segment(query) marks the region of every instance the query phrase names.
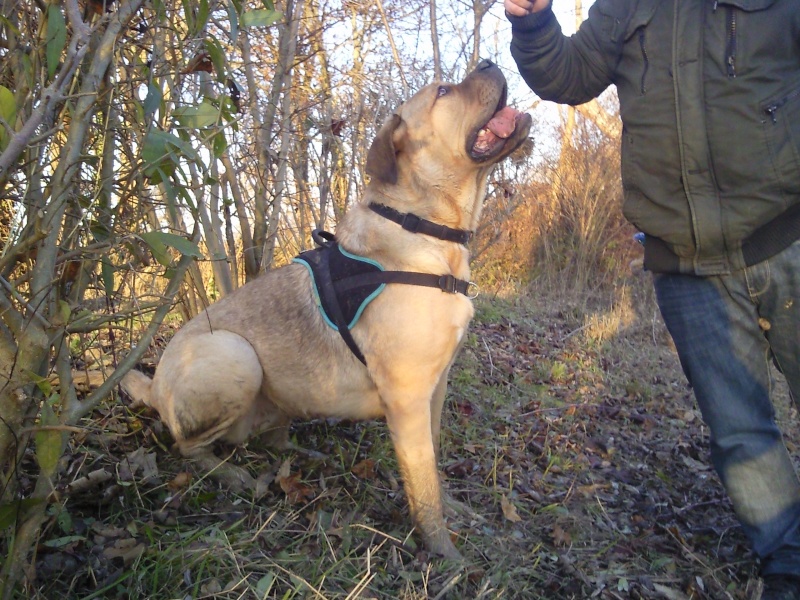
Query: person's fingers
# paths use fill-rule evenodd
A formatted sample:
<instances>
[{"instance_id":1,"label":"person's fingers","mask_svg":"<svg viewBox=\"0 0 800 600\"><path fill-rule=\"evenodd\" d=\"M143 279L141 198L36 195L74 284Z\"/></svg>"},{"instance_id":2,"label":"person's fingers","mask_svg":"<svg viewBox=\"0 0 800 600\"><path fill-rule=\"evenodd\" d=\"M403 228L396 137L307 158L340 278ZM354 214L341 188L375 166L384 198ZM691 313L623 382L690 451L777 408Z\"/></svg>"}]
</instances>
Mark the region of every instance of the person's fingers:
<instances>
[{"instance_id":1,"label":"person's fingers","mask_svg":"<svg viewBox=\"0 0 800 600\"><path fill-rule=\"evenodd\" d=\"M511 15L520 17L528 15L532 12L533 4L530 0L504 0L504 7L506 12Z\"/></svg>"}]
</instances>

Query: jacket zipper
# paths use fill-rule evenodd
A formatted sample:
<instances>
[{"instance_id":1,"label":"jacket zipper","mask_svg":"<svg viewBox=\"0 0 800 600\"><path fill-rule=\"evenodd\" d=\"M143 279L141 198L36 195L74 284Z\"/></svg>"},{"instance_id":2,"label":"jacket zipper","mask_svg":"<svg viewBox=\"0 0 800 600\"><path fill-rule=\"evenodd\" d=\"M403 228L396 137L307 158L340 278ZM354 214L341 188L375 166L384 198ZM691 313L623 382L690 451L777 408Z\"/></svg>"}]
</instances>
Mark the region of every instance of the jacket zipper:
<instances>
[{"instance_id":1,"label":"jacket zipper","mask_svg":"<svg viewBox=\"0 0 800 600\"><path fill-rule=\"evenodd\" d=\"M649 67L649 59L645 42L645 32L644 28L640 28L638 36L643 60L643 68L640 85L641 94L645 96L646 90L646 77Z\"/></svg>"},{"instance_id":2,"label":"jacket zipper","mask_svg":"<svg viewBox=\"0 0 800 600\"><path fill-rule=\"evenodd\" d=\"M736 14L733 7L727 7L728 27L728 32L726 54L726 64L728 77L732 78L736 78L736 62L737 41L736 37L737 33L737 29Z\"/></svg>"},{"instance_id":3,"label":"jacket zipper","mask_svg":"<svg viewBox=\"0 0 800 600\"><path fill-rule=\"evenodd\" d=\"M772 104L764 109L767 114L772 120L773 124L777 124L777 114L778 110L790 101L799 96L800 96L800 88L798 88L780 100Z\"/></svg>"}]
</instances>

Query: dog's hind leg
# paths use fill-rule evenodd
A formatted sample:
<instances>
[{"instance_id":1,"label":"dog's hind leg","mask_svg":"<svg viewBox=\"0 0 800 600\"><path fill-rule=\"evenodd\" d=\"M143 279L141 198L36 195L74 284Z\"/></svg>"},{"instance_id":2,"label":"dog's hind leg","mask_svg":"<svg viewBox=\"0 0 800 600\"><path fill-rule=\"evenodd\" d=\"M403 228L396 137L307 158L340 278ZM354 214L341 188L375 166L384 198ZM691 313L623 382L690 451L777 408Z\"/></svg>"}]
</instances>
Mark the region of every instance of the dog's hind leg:
<instances>
[{"instance_id":1,"label":"dog's hind leg","mask_svg":"<svg viewBox=\"0 0 800 600\"><path fill-rule=\"evenodd\" d=\"M153 402L175 439L175 449L182 455L210 472L212 477L237 490L247 488L259 491L256 481L245 470L221 460L212 453L213 442L221 441L236 445L243 443L250 435L254 427L258 399L263 379L263 370L256 352L245 338L229 331L219 330L175 338L168 347L160 363L150 391Z\"/></svg>"},{"instance_id":2,"label":"dog's hind leg","mask_svg":"<svg viewBox=\"0 0 800 600\"><path fill-rule=\"evenodd\" d=\"M152 380L142 372L133 370L128 372L121 380L121 386L131 399L130 409L135 410L151 405L151 394Z\"/></svg>"},{"instance_id":3,"label":"dog's hind leg","mask_svg":"<svg viewBox=\"0 0 800 600\"><path fill-rule=\"evenodd\" d=\"M253 436L258 436L266 446L280 452L293 451L315 459L323 459L328 458L325 454L299 446L291 441L289 435L289 427L291 423L291 418L284 414L273 404L266 400L262 399L258 401L259 409L256 417L257 427L253 432Z\"/></svg>"},{"instance_id":4,"label":"dog's hind leg","mask_svg":"<svg viewBox=\"0 0 800 600\"><path fill-rule=\"evenodd\" d=\"M261 497L268 491L269 481L264 481L260 478L254 478L243 468L221 459L213 453L210 447L205 446L187 449L176 444L176 448L181 455L194 463L200 471L207 473L210 478L237 492L251 491L257 499Z\"/></svg>"}]
</instances>

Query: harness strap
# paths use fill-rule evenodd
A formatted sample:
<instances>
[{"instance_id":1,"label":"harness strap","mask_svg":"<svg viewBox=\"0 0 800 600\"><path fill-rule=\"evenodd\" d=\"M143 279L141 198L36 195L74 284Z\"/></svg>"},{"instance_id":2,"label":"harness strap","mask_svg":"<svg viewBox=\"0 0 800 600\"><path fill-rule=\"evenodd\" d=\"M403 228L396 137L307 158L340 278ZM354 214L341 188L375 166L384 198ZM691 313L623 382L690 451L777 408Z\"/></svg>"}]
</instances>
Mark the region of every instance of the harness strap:
<instances>
[{"instance_id":1,"label":"harness strap","mask_svg":"<svg viewBox=\"0 0 800 600\"><path fill-rule=\"evenodd\" d=\"M320 267L314 274L318 278L317 285L318 293L324 295L329 312L329 316L336 326L341 337L353 354L366 366L366 360L352 336L348 327L348 324L342 312L341 306L339 302L331 275L329 263L330 256L329 252L320 252ZM322 246L330 249L333 241L324 237L327 232L322 232L319 235L329 243Z\"/></svg>"},{"instance_id":2,"label":"harness strap","mask_svg":"<svg viewBox=\"0 0 800 600\"><path fill-rule=\"evenodd\" d=\"M413 233L421 233L441 240L455 242L462 244L466 244L472 239L474 232L467 230L453 228L424 219L412 213L402 213L386 205L371 202L368 206L372 211L398 224L404 229Z\"/></svg>"},{"instance_id":3,"label":"harness strap","mask_svg":"<svg viewBox=\"0 0 800 600\"><path fill-rule=\"evenodd\" d=\"M380 271L360 274L338 280L335 285L338 290L345 291L368 285L388 283L395 283L437 288L443 292L452 293L459 293L471 298L477 297L477 285L473 282L458 279L451 275L439 275L424 273L400 271Z\"/></svg>"}]
</instances>

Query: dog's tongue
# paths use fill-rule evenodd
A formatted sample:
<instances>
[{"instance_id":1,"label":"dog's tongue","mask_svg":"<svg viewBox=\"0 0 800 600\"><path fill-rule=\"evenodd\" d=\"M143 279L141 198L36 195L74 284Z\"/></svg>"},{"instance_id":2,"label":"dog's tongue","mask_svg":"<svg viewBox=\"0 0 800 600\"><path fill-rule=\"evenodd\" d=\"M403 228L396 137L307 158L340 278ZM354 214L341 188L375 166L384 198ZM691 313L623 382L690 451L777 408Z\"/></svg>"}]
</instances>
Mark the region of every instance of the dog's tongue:
<instances>
[{"instance_id":1,"label":"dog's tongue","mask_svg":"<svg viewBox=\"0 0 800 600\"><path fill-rule=\"evenodd\" d=\"M506 106L495 114L493 118L487 123L486 127L497 136L501 138L508 138L514 132L516 123L516 117L520 112L510 106Z\"/></svg>"}]
</instances>

